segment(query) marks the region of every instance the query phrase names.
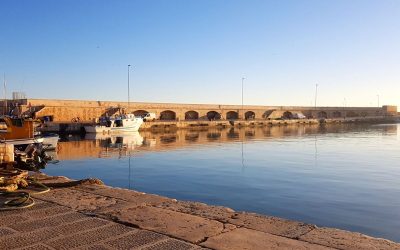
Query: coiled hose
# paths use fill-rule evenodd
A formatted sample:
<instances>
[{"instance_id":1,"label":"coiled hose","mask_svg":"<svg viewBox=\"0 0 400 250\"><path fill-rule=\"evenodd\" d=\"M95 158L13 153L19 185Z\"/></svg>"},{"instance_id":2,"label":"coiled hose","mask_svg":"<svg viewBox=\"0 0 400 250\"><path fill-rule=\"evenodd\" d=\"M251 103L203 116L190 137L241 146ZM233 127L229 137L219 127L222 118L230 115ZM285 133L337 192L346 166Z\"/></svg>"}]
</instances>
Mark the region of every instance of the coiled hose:
<instances>
[{"instance_id":1,"label":"coiled hose","mask_svg":"<svg viewBox=\"0 0 400 250\"><path fill-rule=\"evenodd\" d=\"M31 196L31 194L42 194L50 191L50 188L31 177L27 177L27 181L30 187L31 186L39 187L40 189L41 190L32 192L20 191L15 191L11 192L5 191L0 191L0 197L4 197L5 201L0 203L0 211L9 210L14 210L27 208L32 207L35 203L34 199Z\"/></svg>"}]
</instances>

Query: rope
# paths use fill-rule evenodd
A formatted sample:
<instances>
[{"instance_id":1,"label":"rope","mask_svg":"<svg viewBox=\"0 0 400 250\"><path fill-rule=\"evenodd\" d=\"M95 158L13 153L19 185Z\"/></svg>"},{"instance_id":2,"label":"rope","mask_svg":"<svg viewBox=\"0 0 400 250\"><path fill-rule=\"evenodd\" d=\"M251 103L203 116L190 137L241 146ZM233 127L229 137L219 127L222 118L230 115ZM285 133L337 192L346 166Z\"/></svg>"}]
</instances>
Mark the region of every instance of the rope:
<instances>
[{"instance_id":1,"label":"rope","mask_svg":"<svg viewBox=\"0 0 400 250\"><path fill-rule=\"evenodd\" d=\"M17 191L19 192L0 192L0 196L3 196L10 199L0 204L0 209L1 211L8 210L14 210L27 208L32 207L35 203L35 201L31 198L29 193L27 192ZM17 197L15 198L12 197Z\"/></svg>"},{"instance_id":2,"label":"rope","mask_svg":"<svg viewBox=\"0 0 400 250\"><path fill-rule=\"evenodd\" d=\"M33 194L42 194L50 191L50 188L43 184L39 182L34 178L23 175L25 173L18 169L13 170L0 170L1 179L6 177L10 178L15 177L14 181L20 181L25 180L28 186L32 186L39 187L39 191L34 191L30 192L24 191L0 191L0 196L6 200L4 202L0 202L0 211L22 209L32 207L35 203L34 199L30 196Z\"/></svg>"},{"instance_id":3,"label":"rope","mask_svg":"<svg viewBox=\"0 0 400 250\"><path fill-rule=\"evenodd\" d=\"M35 178L29 177L28 178L28 183L31 184L41 187L43 190L35 192L31 192L30 194L41 194L49 192L51 189L42 183L38 182Z\"/></svg>"}]
</instances>

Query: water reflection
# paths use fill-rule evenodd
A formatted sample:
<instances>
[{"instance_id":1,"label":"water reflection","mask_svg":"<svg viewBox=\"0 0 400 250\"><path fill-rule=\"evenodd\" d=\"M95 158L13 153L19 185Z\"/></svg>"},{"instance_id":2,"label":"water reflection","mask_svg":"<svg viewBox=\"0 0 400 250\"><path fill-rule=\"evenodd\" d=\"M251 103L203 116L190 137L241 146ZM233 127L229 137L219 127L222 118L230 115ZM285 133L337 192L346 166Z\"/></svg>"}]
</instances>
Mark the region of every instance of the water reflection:
<instances>
[{"instance_id":1,"label":"water reflection","mask_svg":"<svg viewBox=\"0 0 400 250\"><path fill-rule=\"evenodd\" d=\"M317 135L325 134L354 133L367 132L372 130L379 131L384 135L397 135L398 131L398 126L394 124L384 125L361 125L340 124L336 125L315 125L293 126L260 127L252 128L229 128L213 129L191 130L179 130L167 133L146 131L142 132L127 133L118 135L86 134L83 140L78 137L70 137L60 141L55 157L56 159L63 160L85 158L97 158L120 157L127 156L129 152L138 151L162 151L193 146L194 145L214 143L232 143L237 142L248 143L252 141L263 140L275 138L285 138L305 136L313 136L315 143L315 160L317 160L318 150L317 146L318 142Z\"/></svg>"}]
</instances>

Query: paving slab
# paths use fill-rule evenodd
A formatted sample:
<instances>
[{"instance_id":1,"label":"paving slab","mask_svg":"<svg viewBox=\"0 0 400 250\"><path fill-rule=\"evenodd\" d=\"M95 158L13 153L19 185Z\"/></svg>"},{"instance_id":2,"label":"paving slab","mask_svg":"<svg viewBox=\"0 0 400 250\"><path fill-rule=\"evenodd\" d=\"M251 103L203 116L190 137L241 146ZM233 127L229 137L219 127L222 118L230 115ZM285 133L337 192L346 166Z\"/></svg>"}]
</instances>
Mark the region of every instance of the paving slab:
<instances>
[{"instance_id":1,"label":"paving slab","mask_svg":"<svg viewBox=\"0 0 400 250\"><path fill-rule=\"evenodd\" d=\"M106 213L121 222L130 223L139 227L139 228L146 229L168 235L195 243L212 236L221 233L223 229L223 224L219 222L191 215L154 207L145 207L147 206L139 207L134 206L132 207L127 207L117 210L111 210Z\"/></svg>"},{"instance_id":2,"label":"paving slab","mask_svg":"<svg viewBox=\"0 0 400 250\"><path fill-rule=\"evenodd\" d=\"M50 229L41 229L43 230L38 230L30 232L22 233L15 233L13 234L0 237L0 249L11 249L30 246L44 241L53 237L59 236L58 235L58 234Z\"/></svg>"},{"instance_id":3,"label":"paving slab","mask_svg":"<svg viewBox=\"0 0 400 250\"><path fill-rule=\"evenodd\" d=\"M297 249L299 250L304 249L327 250L332 248L322 246L278 236L262 232L250 229L242 228L238 228L238 229L209 238L204 242L199 245L203 246L208 247L212 249L225 250L245 250L286 249Z\"/></svg>"},{"instance_id":4,"label":"paving slab","mask_svg":"<svg viewBox=\"0 0 400 250\"><path fill-rule=\"evenodd\" d=\"M82 214L74 212L67 212L69 213L59 214L55 215L57 216L48 217L35 220L30 220L26 222L15 223L9 226L9 227L19 231L22 232L32 231L36 229L48 227L54 227L60 225L65 225L65 224L86 218L87 217Z\"/></svg>"},{"instance_id":5,"label":"paving slab","mask_svg":"<svg viewBox=\"0 0 400 250\"><path fill-rule=\"evenodd\" d=\"M0 249L108 249L144 249L148 250L163 249L317 249L400 249L400 244L386 240L374 238L357 233L328 228L318 228L313 225L254 213L238 212L226 207L210 206L203 203L177 200L130 190L103 186L90 181L83 184L53 189L48 193L34 196L36 203L32 208L10 211L0 211ZM63 177L47 180L59 183L69 182L68 178Z\"/></svg>"},{"instance_id":6,"label":"paving slab","mask_svg":"<svg viewBox=\"0 0 400 250\"><path fill-rule=\"evenodd\" d=\"M107 186L97 185L80 185L75 187L75 189L79 190L98 195L119 199L124 201L128 201L131 205L142 206L155 206L159 205L163 203L176 203L176 200L161 196L152 194L148 194L132 190L120 188L115 188L109 189L111 188Z\"/></svg>"},{"instance_id":7,"label":"paving slab","mask_svg":"<svg viewBox=\"0 0 400 250\"><path fill-rule=\"evenodd\" d=\"M112 222L105 220L97 218L92 218L88 217L83 220L78 221L71 223L63 225L60 225L56 227L53 227L52 230L63 236L72 235L70 234L75 234L77 231L82 232L112 224Z\"/></svg>"},{"instance_id":8,"label":"paving slab","mask_svg":"<svg viewBox=\"0 0 400 250\"><path fill-rule=\"evenodd\" d=\"M44 244L39 243L39 244L32 245L27 247L21 248L18 249L20 250L53 250L55 249Z\"/></svg>"},{"instance_id":9,"label":"paving slab","mask_svg":"<svg viewBox=\"0 0 400 250\"><path fill-rule=\"evenodd\" d=\"M379 250L390 249L400 249L400 244L392 242L388 240L370 237L359 233L351 232L337 229L327 228L317 228L304 235L299 238L300 240L312 243L331 247L339 249L346 249L351 250L355 249L374 250L381 249Z\"/></svg>"},{"instance_id":10,"label":"paving slab","mask_svg":"<svg viewBox=\"0 0 400 250\"><path fill-rule=\"evenodd\" d=\"M183 213L190 214L213 220L216 220L222 222L228 222L231 217L235 215L235 211L231 208L219 206L213 206L198 202L182 201L176 201L174 202L164 202L156 206L161 208L175 211Z\"/></svg>"},{"instance_id":11,"label":"paving slab","mask_svg":"<svg viewBox=\"0 0 400 250\"><path fill-rule=\"evenodd\" d=\"M142 248L144 250L184 250L201 249L199 246L190 244L185 242L180 241L173 239L167 239L166 241L158 242L149 246Z\"/></svg>"},{"instance_id":12,"label":"paving slab","mask_svg":"<svg viewBox=\"0 0 400 250\"><path fill-rule=\"evenodd\" d=\"M0 227L0 237L3 236L12 234L16 232L18 232L10 228L4 227Z\"/></svg>"},{"instance_id":13,"label":"paving slab","mask_svg":"<svg viewBox=\"0 0 400 250\"><path fill-rule=\"evenodd\" d=\"M144 230L137 231L132 233L133 234L128 234L122 237L121 237L105 242L104 245L108 246L112 249L128 249L137 248L157 242L162 241L168 238L164 235Z\"/></svg>"},{"instance_id":14,"label":"paving slab","mask_svg":"<svg viewBox=\"0 0 400 250\"><path fill-rule=\"evenodd\" d=\"M300 222L288 220L276 217L259 215L260 214L241 212L243 213L238 213L228 220L231 224L263 232L269 233L275 235L282 236L290 238L297 238L306 233L307 233L316 228L315 225L308 224Z\"/></svg>"},{"instance_id":15,"label":"paving slab","mask_svg":"<svg viewBox=\"0 0 400 250\"><path fill-rule=\"evenodd\" d=\"M96 228L96 229L72 235L59 239L47 241L45 243L50 246L57 249L70 249L87 245L94 244L100 241L120 235L126 233L130 231L135 231L135 229L118 224L114 223L103 227Z\"/></svg>"},{"instance_id":16,"label":"paving slab","mask_svg":"<svg viewBox=\"0 0 400 250\"><path fill-rule=\"evenodd\" d=\"M33 197L40 200L54 203L71 208L78 211L92 211L99 208L103 207L107 207L115 204L119 202L117 199L85 192L72 188L59 188L57 189L53 189L49 192L43 194L37 195L33 195Z\"/></svg>"}]
</instances>

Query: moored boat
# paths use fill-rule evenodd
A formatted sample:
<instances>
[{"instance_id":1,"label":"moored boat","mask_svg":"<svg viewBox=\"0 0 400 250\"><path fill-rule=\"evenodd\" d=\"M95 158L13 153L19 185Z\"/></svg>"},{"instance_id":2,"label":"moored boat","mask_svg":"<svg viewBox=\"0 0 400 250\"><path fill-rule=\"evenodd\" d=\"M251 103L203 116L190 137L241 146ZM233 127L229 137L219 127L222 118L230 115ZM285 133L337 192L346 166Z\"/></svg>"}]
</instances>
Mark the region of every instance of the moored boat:
<instances>
[{"instance_id":1,"label":"moored boat","mask_svg":"<svg viewBox=\"0 0 400 250\"><path fill-rule=\"evenodd\" d=\"M58 139L59 139L58 135L44 136L38 134L35 130L36 125L36 121L31 119L15 118L7 116L2 116L4 117L0 117L0 141L6 143L16 145L24 145L42 143L48 149L53 149L57 147Z\"/></svg>"},{"instance_id":2,"label":"moored boat","mask_svg":"<svg viewBox=\"0 0 400 250\"><path fill-rule=\"evenodd\" d=\"M126 115L121 115L109 118L100 118L100 123L95 125L89 126L84 126L86 133L96 133L109 134L125 132L137 132L142 124L143 123L143 119L135 116L134 114L124 114Z\"/></svg>"}]
</instances>

